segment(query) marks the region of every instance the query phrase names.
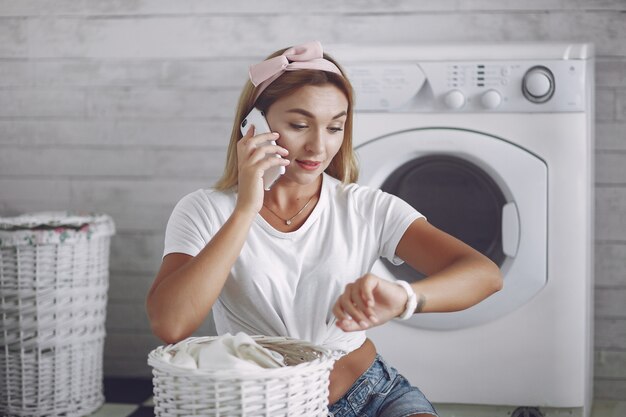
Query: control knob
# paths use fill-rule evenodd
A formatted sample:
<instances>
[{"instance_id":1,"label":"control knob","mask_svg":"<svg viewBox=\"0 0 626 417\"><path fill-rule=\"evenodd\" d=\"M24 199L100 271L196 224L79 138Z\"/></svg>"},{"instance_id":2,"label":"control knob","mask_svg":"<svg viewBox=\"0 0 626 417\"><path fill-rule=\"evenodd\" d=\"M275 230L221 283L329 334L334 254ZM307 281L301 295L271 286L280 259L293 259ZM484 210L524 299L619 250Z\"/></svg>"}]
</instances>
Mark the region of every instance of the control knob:
<instances>
[{"instance_id":1,"label":"control knob","mask_svg":"<svg viewBox=\"0 0 626 417\"><path fill-rule=\"evenodd\" d=\"M484 107L488 109L494 109L498 107L501 103L502 99L500 94L498 91L491 89L482 94L481 98L481 102Z\"/></svg>"},{"instance_id":2,"label":"control knob","mask_svg":"<svg viewBox=\"0 0 626 417\"><path fill-rule=\"evenodd\" d=\"M553 74L547 67L541 66L534 66L527 71L522 80L522 91L524 96L530 101L534 103L545 103L553 96L555 89L555 80Z\"/></svg>"},{"instance_id":3,"label":"control knob","mask_svg":"<svg viewBox=\"0 0 626 417\"><path fill-rule=\"evenodd\" d=\"M454 109L459 109L463 107L465 103L465 96L461 91L457 90L452 90L445 95L444 100L445 105L449 108Z\"/></svg>"}]
</instances>

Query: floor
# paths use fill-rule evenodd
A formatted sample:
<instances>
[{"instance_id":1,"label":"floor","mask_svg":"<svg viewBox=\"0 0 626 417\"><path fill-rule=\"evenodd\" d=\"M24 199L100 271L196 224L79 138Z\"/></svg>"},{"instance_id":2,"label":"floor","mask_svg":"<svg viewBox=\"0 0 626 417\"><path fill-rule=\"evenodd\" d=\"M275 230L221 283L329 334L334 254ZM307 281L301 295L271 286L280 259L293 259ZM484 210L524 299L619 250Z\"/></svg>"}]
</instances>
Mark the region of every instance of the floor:
<instances>
[{"instance_id":1,"label":"floor","mask_svg":"<svg viewBox=\"0 0 626 417\"><path fill-rule=\"evenodd\" d=\"M106 401L102 407L88 417L154 417L152 397L153 391L152 379L146 379L116 378L104 377L104 393Z\"/></svg>"},{"instance_id":2,"label":"floor","mask_svg":"<svg viewBox=\"0 0 626 417\"><path fill-rule=\"evenodd\" d=\"M152 397L152 379L146 379L112 378L108 377L104 379L104 387L106 402L101 408L89 417L154 417ZM594 400L594 404L591 417L622 417L626 416L626 399L623 401L601 400ZM477 415L474 416L472 412L452 412L447 413L442 410L441 417L466 416L471 417L481 417ZM510 414L504 413L502 417L510 417ZM547 415L544 417L551 417Z\"/></svg>"}]
</instances>

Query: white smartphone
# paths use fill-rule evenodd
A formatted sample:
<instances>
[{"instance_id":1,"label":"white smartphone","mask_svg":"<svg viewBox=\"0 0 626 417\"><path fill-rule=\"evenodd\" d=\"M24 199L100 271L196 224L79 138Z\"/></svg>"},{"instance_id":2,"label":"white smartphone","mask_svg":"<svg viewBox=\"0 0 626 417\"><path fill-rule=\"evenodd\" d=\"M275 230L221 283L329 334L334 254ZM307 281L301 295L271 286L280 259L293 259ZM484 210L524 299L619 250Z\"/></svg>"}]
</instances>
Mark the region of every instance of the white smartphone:
<instances>
[{"instance_id":1,"label":"white smartphone","mask_svg":"<svg viewBox=\"0 0 626 417\"><path fill-rule=\"evenodd\" d=\"M243 120L240 126L242 135L245 135L251 125L254 125L255 129L255 136L264 133L270 133L271 131L269 126L262 111L258 110L257 108L253 108L251 112ZM264 189L268 191L278 178L285 173L285 167L281 165L279 166L272 166L264 172L263 179ZM275 140L265 141L265 145L276 145ZM267 157L276 157L281 158L280 154L268 154Z\"/></svg>"}]
</instances>

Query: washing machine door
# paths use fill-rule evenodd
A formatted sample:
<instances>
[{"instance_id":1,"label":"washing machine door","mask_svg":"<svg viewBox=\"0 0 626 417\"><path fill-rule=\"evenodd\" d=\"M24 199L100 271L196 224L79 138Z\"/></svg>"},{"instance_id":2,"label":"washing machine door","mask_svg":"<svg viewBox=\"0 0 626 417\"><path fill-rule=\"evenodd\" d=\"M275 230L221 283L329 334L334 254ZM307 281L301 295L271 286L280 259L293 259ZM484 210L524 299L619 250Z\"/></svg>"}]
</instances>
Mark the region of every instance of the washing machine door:
<instances>
[{"instance_id":1,"label":"washing machine door","mask_svg":"<svg viewBox=\"0 0 626 417\"><path fill-rule=\"evenodd\" d=\"M501 268L504 278L504 289L477 305L461 312L428 314L418 314L400 323L415 327L440 330L465 328L495 320L523 306L546 285L547 277L547 167L541 159L520 147L500 138L476 131L442 128L423 128L391 134L366 142L356 148L360 169L360 184L379 188L402 198L427 217L430 223L463 241L491 259ZM373 267L373 272L387 279L403 279L410 282L425 278L422 274L405 264L398 266L381 260Z\"/></svg>"}]
</instances>

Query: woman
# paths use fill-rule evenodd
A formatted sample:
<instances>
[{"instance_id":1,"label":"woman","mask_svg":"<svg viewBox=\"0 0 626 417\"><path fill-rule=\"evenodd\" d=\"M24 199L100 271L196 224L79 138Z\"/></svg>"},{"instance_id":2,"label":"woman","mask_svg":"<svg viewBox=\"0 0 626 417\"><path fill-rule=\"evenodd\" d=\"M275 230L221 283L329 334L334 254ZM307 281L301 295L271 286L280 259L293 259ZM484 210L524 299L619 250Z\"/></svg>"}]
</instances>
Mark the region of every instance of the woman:
<instances>
[{"instance_id":1,"label":"woman","mask_svg":"<svg viewBox=\"0 0 626 417\"><path fill-rule=\"evenodd\" d=\"M239 332L299 338L343 352L330 374L329 410L335 415L404 417L437 414L426 398L382 359L364 331L398 317L407 318L416 312L446 312L466 309L502 288L501 274L496 265L475 250L429 224L423 216L398 197L356 184L357 170L352 147L352 87L335 61L323 52L318 41L276 52L264 61L251 67L250 78L241 95L229 146L225 173L213 190L199 190L184 197L175 208L167 227L163 263L147 298L147 310L155 335L170 344L192 335L212 309L218 334ZM411 284L389 282L368 272L381 255L398 264L404 261L429 277ZM243 137L238 127L253 106L263 111L273 132L256 135L252 126ZM268 191L263 188L262 174L269 168L284 165L287 170ZM277 145L266 145L267 140L275 140ZM276 153L283 158L265 156Z\"/></svg>"}]
</instances>

